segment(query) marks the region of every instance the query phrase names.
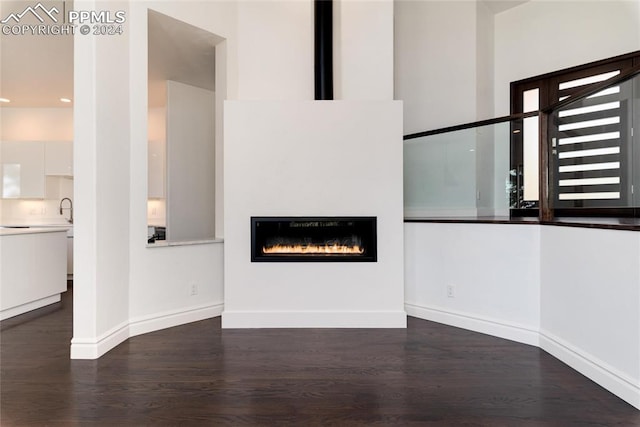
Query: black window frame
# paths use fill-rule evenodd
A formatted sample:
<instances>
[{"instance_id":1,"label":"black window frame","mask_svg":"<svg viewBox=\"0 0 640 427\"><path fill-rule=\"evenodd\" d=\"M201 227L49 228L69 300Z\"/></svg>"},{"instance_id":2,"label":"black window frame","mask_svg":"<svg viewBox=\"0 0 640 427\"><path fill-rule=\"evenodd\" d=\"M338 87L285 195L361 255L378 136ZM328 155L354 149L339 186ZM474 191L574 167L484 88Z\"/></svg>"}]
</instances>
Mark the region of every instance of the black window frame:
<instances>
[{"instance_id":1,"label":"black window frame","mask_svg":"<svg viewBox=\"0 0 640 427\"><path fill-rule=\"evenodd\" d=\"M510 86L510 109L511 115L523 114L523 93L528 90L539 88L539 112L548 111L558 104L559 92L558 86L560 82L573 80L614 70L620 70L624 74L640 66L640 50L629 53L556 71L512 82ZM599 217L640 218L640 206L630 207L579 207L555 209L550 215L554 217ZM532 206L521 206L521 200L516 200L511 209L511 217L539 216L544 219L539 210L552 210L547 206L540 206L551 202L541 203L543 195L541 191L539 202ZM522 135L518 133L512 133L511 140L510 168L515 171L522 170L523 161L522 142ZM549 158L542 155L540 161L540 174L544 172L548 178L551 174ZM597 85L597 83L587 86L582 86L568 90L566 94L570 96L569 101L574 95L582 93L590 87ZM540 140L541 145L547 141L546 129L550 124L546 123L540 127L544 134ZM541 154L548 152L547 147L538 147ZM520 189L520 182L516 182L514 177L513 185ZM549 177L548 181L551 186L556 184Z\"/></svg>"}]
</instances>

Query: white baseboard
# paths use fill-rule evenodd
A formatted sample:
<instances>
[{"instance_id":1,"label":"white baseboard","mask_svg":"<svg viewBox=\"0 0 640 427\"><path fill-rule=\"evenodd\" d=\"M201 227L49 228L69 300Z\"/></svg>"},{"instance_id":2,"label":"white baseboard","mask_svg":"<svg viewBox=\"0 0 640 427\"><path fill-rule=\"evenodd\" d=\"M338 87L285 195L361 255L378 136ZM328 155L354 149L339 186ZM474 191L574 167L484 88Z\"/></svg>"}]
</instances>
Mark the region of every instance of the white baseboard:
<instances>
[{"instance_id":1,"label":"white baseboard","mask_svg":"<svg viewBox=\"0 0 640 427\"><path fill-rule=\"evenodd\" d=\"M194 307L182 310L176 310L130 320L119 325L106 332L95 339L81 339L73 338L71 342L71 359L96 359L103 355L113 348L131 337L155 331L185 324L218 316L222 313L223 308L223 304L213 304L204 306Z\"/></svg>"},{"instance_id":2,"label":"white baseboard","mask_svg":"<svg viewBox=\"0 0 640 427\"><path fill-rule=\"evenodd\" d=\"M240 311L231 311L225 310L222 314L222 329L241 328L406 328L406 313L402 311L368 311L358 312L308 311L300 312L284 311L280 312Z\"/></svg>"},{"instance_id":3,"label":"white baseboard","mask_svg":"<svg viewBox=\"0 0 640 427\"><path fill-rule=\"evenodd\" d=\"M419 318L490 335L530 345L539 346L539 335L537 331L527 327L501 320L469 315L465 313L451 311L435 307L429 307L406 303L405 308L408 315Z\"/></svg>"},{"instance_id":4,"label":"white baseboard","mask_svg":"<svg viewBox=\"0 0 640 427\"><path fill-rule=\"evenodd\" d=\"M5 309L0 312L0 320L4 320L42 307L59 302L61 300L61 296L59 293L54 295L24 304L18 306Z\"/></svg>"},{"instance_id":5,"label":"white baseboard","mask_svg":"<svg viewBox=\"0 0 640 427\"><path fill-rule=\"evenodd\" d=\"M124 322L119 325L102 334L95 339L87 338L73 338L71 341L71 359L96 359L103 355L115 347L129 338L129 326L128 322Z\"/></svg>"},{"instance_id":6,"label":"white baseboard","mask_svg":"<svg viewBox=\"0 0 640 427\"><path fill-rule=\"evenodd\" d=\"M224 306L222 303L194 307L184 310L180 310L168 311L163 313L131 319L129 323L130 335L131 337L159 330L220 316Z\"/></svg>"},{"instance_id":7,"label":"white baseboard","mask_svg":"<svg viewBox=\"0 0 640 427\"><path fill-rule=\"evenodd\" d=\"M640 410L640 381L634 379L610 366L606 363L546 331L540 331L540 348L566 364L627 402L636 408Z\"/></svg>"}]
</instances>

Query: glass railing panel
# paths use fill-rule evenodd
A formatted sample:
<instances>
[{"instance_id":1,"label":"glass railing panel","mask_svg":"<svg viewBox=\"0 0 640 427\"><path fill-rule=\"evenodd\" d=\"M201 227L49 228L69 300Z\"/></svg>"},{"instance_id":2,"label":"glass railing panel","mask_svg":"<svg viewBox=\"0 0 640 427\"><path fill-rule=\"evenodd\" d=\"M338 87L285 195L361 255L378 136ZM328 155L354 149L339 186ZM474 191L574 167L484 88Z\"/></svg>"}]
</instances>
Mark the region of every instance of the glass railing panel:
<instances>
[{"instance_id":1,"label":"glass railing panel","mask_svg":"<svg viewBox=\"0 0 640 427\"><path fill-rule=\"evenodd\" d=\"M577 99L554 110L549 117L549 140L551 144L550 169L550 203L555 211L610 208L629 208L639 206L638 190L640 189L640 150L634 146L634 123L639 123L639 99L640 75L606 88L594 94Z\"/></svg>"},{"instance_id":2,"label":"glass railing panel","mask_svg":"<svg viewBox=\"0 0 640 427\"><path fill-rule=\"evenodd\" d=\"M518 171L510 167L510 154L513 135L523 131L523 120L507 121L404 140L404 185L405 219L501 217L509 216L510 208L516 207L523 191L523 180Z\"/></svg>"}]
</instances>

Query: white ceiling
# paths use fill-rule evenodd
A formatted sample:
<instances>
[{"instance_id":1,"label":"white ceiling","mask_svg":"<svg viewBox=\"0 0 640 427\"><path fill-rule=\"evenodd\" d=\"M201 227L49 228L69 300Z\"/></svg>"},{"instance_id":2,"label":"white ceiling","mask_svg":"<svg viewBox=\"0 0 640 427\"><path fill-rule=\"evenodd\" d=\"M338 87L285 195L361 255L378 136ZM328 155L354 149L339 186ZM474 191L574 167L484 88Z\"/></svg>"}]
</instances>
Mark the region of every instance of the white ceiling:
<instances>
[{"instance_id":1,"label":"white ceiling","mask_svg":"<svg viewBox=\"0 0 640 427\"><path fill-rule=\"evenodd\" d=\"M11 99L11 104L0 104L7 107L66 107L70 105L59 102L61 97L73 99L73 36L57 36L5 35L0 34L0 97ZM150 10L149 17L149 106L164 106L165 90L164 80L171 79L214 91L215 55L213 46L222 40L218 37L198 28ZM31 3L23 1L0 0L0 20L12 13L20 13ZM481 0L496 14L524 3L529 0ZM61 10L73 10L73 0L59 1L40 0L48 8L54 6Z\"/></svg>"},{"instance_id":2,"label":"white ceiling","mask_svg":"<svg viewBox=\"0 0 640 427\"><path fill-rule=\"evenodd\" d=\"M0 34L0 96L11 100L11 104L2 104L3 106L20 107L65 107L69 105L61 102L60 97L73 98L73 35L42 36L36 35L8 35ZM10 1L0 0L0 19L4 19L11 13L18 13L25 10L25 5L33 5L22 1ZM41 1L48 8L55 6L61 13L64 7L72 8L72 2L56 1ZM39 23L34 17L25 15L20 23L35 24Z\"/></svg>"}]
</instances>

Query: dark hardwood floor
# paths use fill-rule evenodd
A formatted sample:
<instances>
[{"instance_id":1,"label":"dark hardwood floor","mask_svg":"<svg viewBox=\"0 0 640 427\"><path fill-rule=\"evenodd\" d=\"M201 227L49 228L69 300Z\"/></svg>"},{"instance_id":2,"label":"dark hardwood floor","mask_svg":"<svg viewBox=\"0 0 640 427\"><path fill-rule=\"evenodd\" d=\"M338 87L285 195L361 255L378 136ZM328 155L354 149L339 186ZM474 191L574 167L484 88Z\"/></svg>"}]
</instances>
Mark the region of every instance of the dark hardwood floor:
<instances>
[{"instance_id":1,"label":"dark hardwood floor","mask_svg":"<svg viewBox=\"0 0 640 427\"><path fill-rule=\"evenodd\" d=\"M208 320L132 338L97 360L69 360L69 345L72 334L71 290L59 304L0 322L0 426L211 426L215 425L310 426L390 425L451 426L640 426L640 412L539 349L410 317L408 329L295 329L221 330L219 318Z\"/></svg>"}]
</instances>

